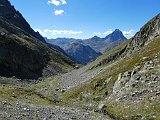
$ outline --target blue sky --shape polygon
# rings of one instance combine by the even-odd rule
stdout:
[[[120,29],[128,38],[132,36],[149,20],[160,12],[160,0],[10,0],[11,4],[15,6],[15,8],[21,12],[27,21],[28,21],[32,28],[40,32],[44,36],[50,38],[64,37],[75,38],[81,38],[83,39],[90,38],[96,35],[102,37],[104,37],[116,29]]]

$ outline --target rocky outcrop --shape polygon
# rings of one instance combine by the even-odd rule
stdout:
[[[145,63],[142,67],[140,66],[134,66],[136,67],[132,70],[129,70],[123,73],[120,73],[118,78],[115,83],[113,87],[113,93],[110,97],[110,99],[116,99],[116,102],[124,102],[126,103],[136,101],[141,101],[147,98],[153,98],[160,95],[160,88],[159,90],[160,82],[160,70],[159,72],[160,67],[159,63],[160,59],[158,56],[157,58],[153,60],[147,61]]]
[[[125,53],[126,54],[130,54],[134,52],[135,51],[136,51],[142,47],[146,44],[151,40],[155,38],[156,37],[160,36],[160,14],[159,14],[151,20],[141,28],[139,32],[133,37],[131,41],[127,46]]]

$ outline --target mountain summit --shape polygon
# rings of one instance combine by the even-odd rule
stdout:
[[[121,31],[118,29],[117,29],[110,34],[104,38],[104,40],[111,41],[112,42],[117,41],[120,40],[118,41],[123,41],[127,39],[123,34],[122,31]]]
[[[122,43],[126,40],[127,40],[127,39],[119,29],[116,29],[116,30],[112,32],[112,33],[108,35],[104,38],[101,38],[97,36],[95,36],[91,38],[83,40],[77,39],[64,38],[50,39],[46,39],[46,41],[52,44],[58,45],[59,46],[65,50],[69,46],[74,43],[78,43],[82,44],[86,46],[88,45],[89,46],[94,50],[97,52],[105,53],[106,52],[117,46]]]
[[[127,41],[127,39],[119,29],[116,29],[116,30],[112,32],[112,33],[108,35],[104,38],[102,38],[95,36],[89,39],[82,41],[82,44],[87,45],[88,45],[96,51],[99,52],[104,53],[110,50],[124,42],[126,39]]]

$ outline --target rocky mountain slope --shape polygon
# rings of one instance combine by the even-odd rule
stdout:
[[[73,82],[68,83],[69,88],[66,87],[65,93],[59,96],[61,99],[67,102],[68,105],[74,106],[89,110],[93,110],[97,112],[103,113],[108,115],[114,119],[139,120],[141,119],[148,120],[148,119],[159,120],[160,118],[159,109],[160,111],[160,93],[159,87],[160,73],[160,19],[160,14],[159,14],[151,20],[141,28],[139,32],[132,38],[114,49],[106,53],[93,62],[78,71],[85,71],[80,73],[79,79],[72,80],[71,77],[75,73],[68,73],[60,78],[62,81],[64,76],[67,80],[71,79]],[[92,77],[85,77],[90,76],[90,72]],[[85,78],[86,80],[80,81]]]
[[[104,38],[102,38],[95,36],[92,38],[84,40],[69,38],[70,39],[65,38],[49,39],[45,38],[47,42],[53,45],[57,45],[64,49],[65,52],[78,63],[82,64],[86,64],[94,60],[103,53],[110,50],[124,42],[126,39],[123,34],[119,29],[116,29],[115,31]],[[85,50],[87,51],[84,51]]]
[[[121,120],[160,120],[160,39],[160,14],[158,14],[140,29],[140,31],[132,38],[119,45],[119,46],[104,54],[94,61],[83,67],[64,74],[60,74],[56,76],[51,76],[40,81],[23,81],[14,77],[10,78],[0,77],[0,119],[7,119],[11,120],[16,119],[44,119],[57,120],[61,119],[98,120],[108,120],[112,119]],[[5,19],[1,16],[0,21],[1,30],[0,28],[0,61],[0,65],[4,66],[3,70],[8,70],[6,73],[10,70],[9,68],[17,68],[16,71],[23,65],[21,61],[28,61],[24,64],[28,64],[20,71],[24,74],[23,69],[30,70],[34,68],[35,63],[39,65],[40,60],[43,65],[45,60],[48,66],[52,71],[52,64],[57,71],[57,67],[62,68],[66,71],[66,68],[71,68],[72,62],[55,50],[48,48],[48,46],[31,35],[22,30]],[[20,66],[16,67],[13,63],[13,66],[9,66],[11,61],[11,63],[17,61]],[[19,56],[24,51],[24,57]],[[12,51],[8,52],[9,47]],[[34,62],[27,62],[31,60]],[[49,64],[48,60],[49,57]]]
[[[89,45],[91,47],[96,51],[103,53],[104,53],[110,50],[124,42],[126,40],[127,40],[126,36],[125,38],[122,32],[118,29],[116,29],[116,30],[112,32],[112,33],[108,35],[104,38],[100,38],[96,36],[95,36],[92,38],[88,39],[84,41],[81,41],[81,43],[85,45]]]
[[[8,3],[8,0],[1,0],[0,5],[0,16],[7,20],[9,22],[18,27],[22,30],[36,38],[41,41],[45,43],[45,41],[43,37],[37,32],[36,32],[32,29],[28,23],[24,18],[20,12],[14,9],[14,6],[11,5],[9,1]]]
[[[25,79],[38,79],[39,77],[46,76],[53,74],[57,74],[59,72],[65,72],[67,68],[71,69],[74,63],[70,60],[70,59],[59,52],[56,48],[52,49],[48,47],[45,41],[42,36],[38,33],[34,32],[33,30],[25,20],[21,14],[13,8],[8,0],[1,0],[0,3],[0,67],[1,69],[0,74],[1,76],[10,77],[14,76],[18,78]]]
[[[47,42],[53,44],[57,45],[64,49],[65,50],[69,48],[67,47],[73,44],[73,43],[77,43],[82,44],[86,46],[87,45],[89,46],[96,51],[99,52],[103,53],[108,51],[119,45],[124,42],[127,38],[125,38],[122,32],[118,29],[117,28],[114,32],[108,35],[104,38],[102,38],[95,36],[89,39],[82,40],[78,39],[68,38],[70,39],[64,38],[50,39],[46,39]]]
[[[68,46],[69,46],[74,43],[81,41],[81,39],[67,38],[63,38],[51,39],[45,38],[46,42],[51,44],[59,46],[63,49],[64,49],[64,50],[68,48]]]
[[[69,48],[64,51],[68,54],[68,55],[72,57],[80,64],[86,64],[94,60],[99,56],[102,54],[95,51],[89,46],[85,46],[81,44],[77,43],[73,43],[72,45],[68,47]]]

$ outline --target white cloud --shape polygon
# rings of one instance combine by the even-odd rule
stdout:
[[[125,37],[130,38],[134,36],[135,32],[132,28],[131,30],[127,31],[124,31],[122,32]],[[95,35],[99,35],[100,36],[104,35],[108,35],[112,33],[114,31],[111,30],[109,30],[105,32],[94,32]]]
[[[64,12],[64,10],[55,10],[54,14],[57,15],[62,15]]]
[[[94,32],[95,35],[108,35],[112,33],[114,31],[111,30],[109,30],[105,32]]]
[[[124,37],[125,35],[128,39],[129,38],[133,37],[135,33],[133,29],[132,29],[128,31],[123,31]]]
[[[102,33],[100,32],[94,32],[95,35],[102,35]]]
[[[112,33],[114,31],[111,30],[109,30],[103,33],[104,35],[108,35]]]
[[[39,32],[42,36],[51,35],[75,35],[82,34],[82,31],[78,31],[68,30],[55,30],[43,29],[45,30],[38,29],[34,29],[34,30]]]
[[[58,6],[62,3],[58,0],[48,0],[48,3],[51,4],[56,5],[54,6]]]
[[[62,5],[63,4],[67,4],[66,0],[61,0]]]
[[[49,5],[50,4],[54,4],[52,5],[58,6],[62,4],[65,5],[63,4],[67,4],[66,0],[48,0]]]

